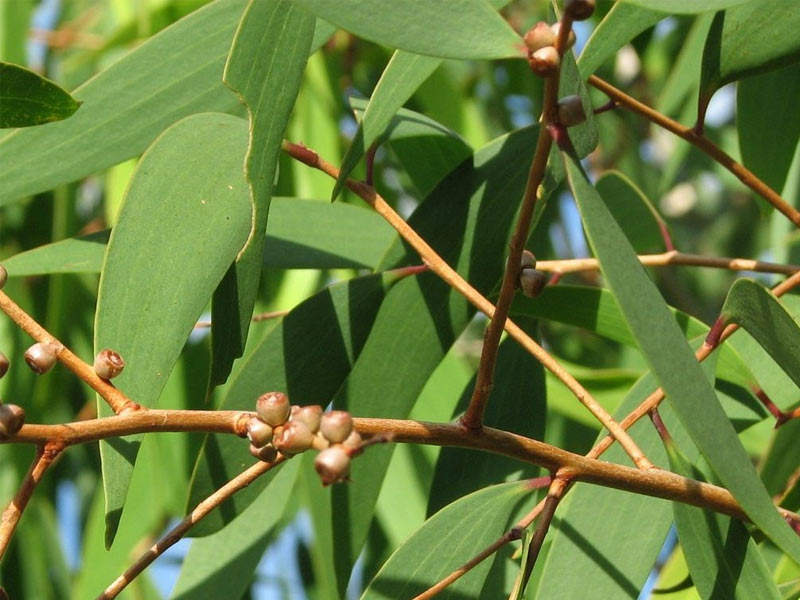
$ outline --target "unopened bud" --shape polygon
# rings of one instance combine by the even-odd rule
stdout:
[[[578,21],[587,19],[592,15],[595,9],[595,0],[564,0],[564,11],[574,20]]]
[[[249,449],[250,453],[255,457],[260,460],[266,462],[274,462],[277,457],[277,449],[271,445],[267,445],[263,447],[259,448],[250,443]]]
[[[312,447],[314,440],[314,434],[310,432],[306,425],[298,421],[290,421],[284,425],[279,433],[273,440],[273,445],[284,455],[291,456],[305,451]]]
[[[332,411],[323,415],[320,426],[321,433],[332,443],[341,443],[348,438],[353,429],[353,421],[351,415],[345,411]]]
[[[6,269],[1,263],[0,265],[0,289],[2,289],[6,283],[7,282],[8,274]]]
[[[540,295],[548,280],[547,274],[538,270],[530,268],[526,268],[521,271],[519,280],[520,286],[525,296],[533,298]]]
[[[8,358],[0,351],[0,378],[2,378],[8,371],[10,364]]]
[[[4,440],[18,432],[24,423],[25,417],[25,412],[20,406],[12,404],[2,404],[0,407],[0,440]]]
[[[361,448],[363,441],[361,435],[354,429],[347,438],[341,443],[345,448],[351,450],[356,450]]]
[[[558,117],[561,124],[567,127],[573,126],[581,123],[586,120],[586,115],[580,97],[576,95],[569,95],[558,100]]]
[[[48,343],[35,343],[25,352],[24,357],[27,364],[36,374],[43,374],[50,370],[55,364],[57,359],[55,349],[53,345]]]
[[[535,268],[536,264],[536,259],[534,254],[530,250],[525,249],[522,253],[520,263],[520,269],[529,268]]]
[[[321,406],[317,405],[312,405],[300,406],[294,405],[291,409],[291,420],[304,423],[312,433],[316,433],[319,429],[323,411]]]
[[[570,31],[567,37],[566,44],[564,49],[565,51],[573,47],[576,41],[576,36],[574,31],[570,27]],[[557,38],[560,32],[561,24],[560,20],[550,26],[550,28],[555,38]]]
[[[553,75],[558,71],[560,64],[560,57],[554,46],[547,46],[537,50],[529,55],[528,59],[531,70],[538,75],[545,77]]]
[[[333,446],[320,452],[315,459],[314,466],[321,479],[323,486],[325,486],[345,480],[349,472],[350,458],[346,450],[341,446]]]
[[[254,446],[258,448],[262,448],[271,442],[273,438],[273,428],[268,424],[257,418],[251,418],[247,423],[247,437]]]
[[[288,397],[283,392],[269,392],[264,394],[257,399],[257,413],[260,419],[272,427],[276,427],[286,422],[289,418],[291,407]]]
[[[538,23],[527,32],[523,38],[527,47],[530,52],[534,52],[546,46],[553,46],[555,43],[556,36],[551,28],[547,23],[542,21]]]
[[[125,367],[125,362],[122,358],[116,351],[109,349],[105,349],[97,354],[94,363],[94,369],[97,375],[103,379],[111,379],[119,375]]]

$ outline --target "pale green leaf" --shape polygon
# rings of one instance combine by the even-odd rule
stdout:
[[[692,14],[723,10],[750,1],[748,0],[621,0],[621,2],[638,5],[650,9],[673,14]]]

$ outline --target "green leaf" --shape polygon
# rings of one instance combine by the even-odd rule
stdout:
[[[796,110],[797,100],[800,96],[800,64],[741,80],[737,86],[737,126],[742,163],[771,188],[779,191],[783,189],[800,136],[800,111]],[[772,131],[780,131],[780,135],[764,135]]]
[[[195,12],[155,36],[74,91],[84,105],[73,117],[47,127],[15,131],[0,140],[0,162],[4,167],[0,172],[0,206],[21,198],[79,178],[115,164],[140,153],[167,127],[185,116],[202,111],[228,111],[236,107],[235,97],[221,84],[220,75],[236,24],[245,4],[245,0],[219,0]]]
[[[748,600],[754,598],[780,600],[781,596],[772,578],[770,571],[756,544],[741,521],[727,516],[680,503],[674,501],[673,506],[677,531],[694,585],[704,599],[717,598]],[[705,480],[701,471],[694,467],[672,442],[665,442],[671,469],[675,473],[700,481]]]
[[[81,103],[55,83],[23,67],[0,61],[0,128],[26,127],[40,125],[65,119],[75,113]]]
[[[721,312],[721,318],[727,323],[735,323],[746,330],[762,346],[793,381],[800,387],[800,326],[772,293],[762,285],[750,279],[738,279],[731,287]]]
[[[279,472],[262,491],[259,497],[225,528],[210,536],[193,540],[192,544],[183,561],[179,577],[171,596],[174,599],[219,598],[240,598],[250,586],[253,574],[271,538],[272,531],[284,512],[299,474],[301,459],[297,458],[284,465]]]
[[[593,73],[627,43],[636,36],[666,17],[663,12],[652,10],[625,2],[616,2],[592,32],[578,59],[577,63],[582,77],[586,78]]]
[[[541,364],[510,337],[500,344],[493,386],[484,421],[487,425],[516,433],[535,439],[544,439],[547,404],[545,395],[544,370]],[[522,465],[518,461],[489,453],[457,448],[446,447],[440,452],[429,496],[427,512],[429,516],[462,496],[508,478],[517,479],[535,477],[540,470]],[[453,417],[463,413],[471,397],[475,382],[474,376],[464,389]],[[531,335],[535,329],[535,321],[520,323]]]
[[[297,94],[313,36],[314,20],[310,15],[287,0],[250,0],[237,30],[223,76],[223,81],[246,107],[249,119],[250,137],[245,166],[245,174],[250,187],[253,206],[251,230],[246,244],[215,293],[212,308],[212,330],[211,334],[212,360],[209,389],[225,381],[230,373],[233,361],[243,353],[261,275],[262,259],[268,214],[281,143]]]
[[[245,156],[247,133],[243,120],[222,114],[201,114],[184,119],[166,131],[143,156],[133,177],[108,244],[99,290],[95,326],[95,349],[113,348],[123,356],[128,366],[115,382],[127,395],[146,407],[154,406],[191,330],[226,270],[247,239],[252,211],[247,185],[240,167]],[[107,546],[113,540],[141,436],[100,442],[106,500]],[[99,397],[99,415],[112,413]],[[175,169],[190,157],[192,169]]]
[[[388,287],[396,281],[396,274],[376,274],[339,283],[323,290],[298,305],[271,330],[255,348],[231,382],[220,408],[232,410],[254,410],[256,398],[265,392],[274,390],[285,391],[295,403],[328,405],[349,372],[365,341]],[[229,435],[208,435],[195,465],[188,507],[193,506],[255,461],[248,451],[248,442]],[[193,535],[207,535],[217,531],[239,514],[258,496],[268,478],[260,478],[200,523],[193,531]]]
[[[694,14],[703,13],[711,11],[718,11],[750,1],[751,0],[705,0],[701,1],[693,0],[622,0],[622,2],[636,5],[666,13],[679,14]]]
[[[796,34],[800,26],[800,11],[788,10],[784,0],[750,0],[745,4],[717,13],[711,27],[703,55],[698,114],[702,118],[708,103],[715,92],[725,84],[751,75],[762,74],[767,71],[791,64],[800,60],[800,37]]]
[[[408,0],[388,3],[383,0],[294,0],[317,16],[365,39],[391,47],[425,55],[461,59],[524,58],[527,52],[522,40],[494,9],[485,0],[451,0],[445,3],[425,0]]]
[[[412,598],[436,583],[494,541],[504,533],[515,508],[530,492],[525,481],[492,486],[466,496],[449,505],[425,522],[422,527],[393,554],[370,583],[361,598],[365,600]],[[493,560],[484,561],[440,594],[439,598],[474,598],[478,597]]]
[[[783,550],[795,559],[800,559],[800,541],[780,517],[739,440],[680,330],[657,289],[647,275],[619,227],[586,177],[577,158],[565,152],[564,159],[567,164],[567,175],[578,205],[589,241],[600,262],[604,277],[613,291],[622,311],[640,348],[662,386],[670,403],[701,452],[723,484],[730,490],[750,519]]]
[[[654,207],[643,193],[628,177],[617,171],[607,171],[596,182],[596,189],[620,226],[625,233],[631,245],[637,253],[661,252],[665,250],[664,240],[661,234],[662,227],[666,230],[667,226]]]
[[[106,230],[75,238],[71,238],[48,244],[17,254],[3,261],[3,265],[7,268],[10,277],[18,277],[36,275],[62,273],[97,273],[101,270],[106,246],[110,234],[110,230]]]

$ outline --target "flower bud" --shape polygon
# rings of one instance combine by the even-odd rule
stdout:
[[[345,480],[349,472],[350,458],[346,449],[340,446],[333,446],[320,452],[315,459],[314,466],[321,479],[323,486],[325,486]]]
[[[570,28],[570,33],[568,34],[566,42],[565,51],[573,47],[576,41],[576,36],[574,31]],[[550,26],[552,33],[556,39],[560,33],[561,23],[560,21],[555,23]],[[555,43],[555,39],[553,43]]]
[[[269,425],[275,427],[284,423],[288,420],[290,414],[291,406],[288,397],[283,392],[268,392],[257,398],[257,413],[260,419]]]
[[[576,95],[569,95],[558,100],[557,106],[559,122],[563,125],[567,127],[573,126],[581,123],[586,120],[586,115],[580,97]]]
[[[556,36],[546,22],[543,21],[538,23],[527,32],[523,38],[527,47],[530,52],[534,52],[546,46],[553,46],[555,43]]]
[[[323,415],[320,426],[320,430],[324,437],[328,439],[331,443],[342,443],[349,436],[353,429],[353,421],[351,415],[345,411],[332,411]]]
[[[24,355],[25,360],[29,367],[37,374],[43,374],[50,370],[55,364],[57,359],[55,349],[52,344],[46,343],[36,343],[28,348]]]
[[[314,438],[312,444],[312,449],[319,451],[326,449],[332,445],[321,433],[318,432],[314,434]]]
[[[116,351],[109,349],[105,349],[97,354],[93,366],[96,374],[103,379],[111,379],[119,375],[125,367],[125,362],[122,358]]]
[[[2,289],[6,283],[7,282],[8,274],[6,269],[1,263],[0,265],[0,289]]]
[[[254,446],[258,448],[262,448],[271,442],[273,438],[273,428],[258,418],[251,418],[247,423],[247,437]]]
[[[341,443],[345,448],[349,450],[356,450],[361,448],[363,441],[361,435],[354,429],[346,439]]]
[[[274,437],[273,442],[274,446],[284,455],[291,456],[305,451],[312,447],[314,440],[314,434],[310,432],[306,425],[298,421],[290,421],[283,426],[281,431]]]
[[[544,77],[550,76],[554,74],[558,71],[560,64],[560,57],[554,46],[547,46],[537,50],[529,55],[528,61],[532,71],[537,74]]]
[[[578,21],[587,19],[593,14],[595,7],[595,0],[564,0],[564,11],[574,20]]]
[[[8,358],[0,351],[0,379],[7,373],[10,364]]]
[[[275,447],[271,445],[267,445],[263,447],[259,448],[250,443],[249,449],[250,453],[255,457],[260,460],[266,462],[274,462],[277,457],[277,451]]]
[[[535,268],[536,264],[536,259],[534,254],[530,250],[525,249],[522,253],[520,263],[520,269],[529,268]]]
[[[24,423],[25,417],[25,413],[23,409],[17,405],[11,404],[2,404],[0,407],[0,440],[4,440],[18,432]]]
[[[533,298],[538,296],[547,283],[548,277],[546,273],[532,268],[526,268],[521,271],[519,282],[525,296]]]
[[[304,423],[312,433],[316,433],[319,429],[323,411],[321,406],[317,405],[311,405],[301,406],[293,405],[291,409],[291,420]]]

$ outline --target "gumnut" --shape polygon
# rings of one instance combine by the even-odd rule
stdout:
[[[346,480],[349,472],[350,458],[347,451],[344,447],[337,445],[329,448],[320,452],[315,459],[314,466],[324,486]]]
[[[520,269],[529,268],[535,268],[536,264],[536,259],[534,254],[530,250],[525,249],[522,253],[520,261]]]
[[[344,442],[353,430],[353,421],[351,415],[345,411],[331,411],[323,415],[320,426],[320,431],[324,437],[334,444]]]
[[[542,21],[538,23],[525,33],[523,39],[529,51],[534,52],[544,47],[555,45],[556,36],[551,28],[547,23]]]
[[[560,64],[560,57],[558,51],[552,46],[546,46],[535,51],[530,54],[528,59],[531,70],[538,75],[545,77],[553,75],[558,71]]]
[[[277,449],[271,445],[267,445],[263,447],[259,448],[250,443],[249,449],[250,453],[256,458],[262,461],[267,462],[274,462],[277,457]]]
[[[576,36],[574,31],[571,28],[567,37],[565,51],[573,47],[576,41]],[[550,26],[551,30],[554,34],[554,38],[557,38],[560,32],[561,23],[560,21],[555,23]]]
[[[36,343],[28,348],[24,355],[25,360],[29,367],[37,374],[43,374],[50,370],[55,364],[57,359],[55,349],[52,344],[46,343]]]
[[[533,298],[539,296],[547,283],[548,277],[546,273],[532,268],[523,268],[520,274],[519,283],[524,295]]]
[[[595,0],[564,0],[564,11],[574,20],[578,21],[587,19],[592,15],[595,9]]]
[[[12,404],[2,404],[0,407],[0,439],[5,439],[17,433],[24,423],[25,417],[25,412],[20,406]]]
[[[285,455],[290,456],[303,452],[311,448],[314,442],[314,434],[310,431],[306,425],[298,421],[289,421],[276,434],[273,440],[273,444],[279,451]]]
[[[559,122],[563,125],[567,127],[573,126],[581,123],[586,120],[586,115],[580,97],[576,95],[570,95],[559,99],[557,104]]]
[[[271,442],[273,438],[273,428],[268,424],[257,418],[251,418],[247,423],[247,437],[254,446],[258,448],[262,448]]]
[[[111,379],[118,376],[123,370],[125,366],[125,362],[117,352],[111,349],[105,349],[98,353],[95,358],[93,366],[96,374],[103,379]]]
[[[363,441],[361,435],[354,429],[347,438],[341,443],[345,448],[351,450],[357,450],[361,448]]]
[[[319,429],[323,412],[322,406],[317,405],[311,405],[301,406],[293,405],[291,409],[291,420],[304,423],[312,433],[316,433]]]
[[[290,414],[291,406],[287,395],[281,392],[268,392],[257,398],[257,413],[260,419],[272,427],[276,427],[285,423],[288,419]]]

